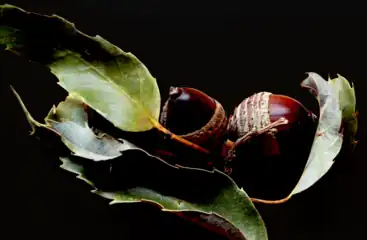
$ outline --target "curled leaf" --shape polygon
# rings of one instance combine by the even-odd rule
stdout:
[[[121,156],[123,151],[130,149],[136,149],[137,147],[131,143],[125,140],[122,142],[115,139],[107,134],[101,133],[97,136],[88,125],[88,117],[85,111],[83,101],[69,95],[64,102],[59,103],[57,107],[53,107],[45,119],[45,123],[40,123],[33,118],[26,108],[20,97],[12,87],[13,91],[21,105],[29,123],[32,127],[34,133],[36,127],[42,127],[52,131],[59,135],[64,143],[75,155],[97,161],[101,161],[115,158]]]
[[[131,160],[126,154],[123,161],[117,159],[109,160],[109,166],[92,166],[95,162],[88,162],[88,160],[72,157],[61,157],[62,168],[73,173],[77,173],[79,178],[90,184],[95,188],[93,192],[105,198],[112,200],[109,204],[142,202],[153,204],[164,211],[172,213],[189,220],[225,236],[230,239],[263,240],[268,239],[265,226],[259,214],[245,192],[241,189],[225,174],[216,170],[210,172],[206,170],[174,167],[142,150],[133,150]],[[97,179],[100,174],[103,180]],[[98,162],[103,164],[108,162]]]
[[[5,45],[7,50],[24,56],[32,62],[36,62],[49,67],[51,71],[59,80],[58,84],[72,95],[78,97],[117,127],[125,131],[139,132],[152,129],[158,120],[160,108],[160,93],[155,79],[151,75],[146,67],[132,54],[123,51],[100,36],[91,37],[77,30],[74,24],[56,15],[48,16],[24,11],[23,9],[10,5],[0,5],[0,45]]]
[[[171,212],[232,239],[261,240],[267,240],[267,232],[261,217],[245,192],[241,189],[226,175],[216,170],[212,172],[204,170],[173,166],[139,148],[125,140],[121,142],[106,134],[98,136],[89,128],[87,121],[88,117],[82,101],[72,96],[68,96],[65,101],[52,108],[43,125],[32,118],[19,96],[13,89],[33,129],[37,127],[42,127],[52,131],[59,135],[64,143],[74,154],[70,156],[59,158],[62,162],[61,168],[76,174],[79,178],[95,188],[93,192],[105,198],[112,200],[111,204],[120,203],[149,202],[166,211]],[[129,158],[128,152],[133,152],[134,156]],[[124,152],[124,159],[121,158]],[[139,154],[144,156],[139,158]]]
[[[341,132],[343,128],[343,122],[346,122],[346,127],[350,127],[353,137],[357,130],[354,114],[356,101],[355,98],[354,88],[351,87],[346,79],[338,75],[338,78],[326,80],[316,73],[310,72],[305,80],[301,84],[301,86],[308,89],[311,94],[318,100],[320,109],[319,121],[314,139],[309,156],[302,174],[298,182],[293,190],[287,197],[280,200],[265,200],[253,198],[253,202],[259,202],[273,204],[281,203],[285,202],[295,194],[301,193],[313,185],[327,173],[334,163],[334,159],[339,153],[342,147],[343,141],[343,133]]]
[[[334,158],[337,156],[341,149],[343,141],[343,136],[340,132],[342,120],[342,104],[346,105],[349,103],[339,101],[339,95],[344,89],[344,85],[340,85],[337,87],[333,87],[333,81],[327,81],[317,74],[311,72],[307,78],[301,83],[301,86],[308,89],[318,100],[320,109],[320,116],[316,133],[306,166],[300,179],[292,194],[297,194],[309,188],[328,172],[334,162]]]

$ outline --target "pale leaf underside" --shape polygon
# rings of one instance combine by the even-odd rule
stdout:
[[[308,90],[319,101],[320,113],[317,128],[309,156],[302,174],[298,182],[295,187],[287,197],[279,200],[265,200],[252,198],[253,202],[258,202],[274,204],[285,202],[294,195],[302,192],[308,189],[323,177],[330,169],[334,163],[334,160],[341,150],[344,138],[342,131],[343,127],[349,127],[353,137],[357,130],[355,112],[355,94],[354,90],[346,79],[339,75],[334,79],[325,80],[318,74],[310,71],[307,78],[300,85]],[[346,120],[347,124],[343,124]]]
[[[57,107],[53,107],[45,119],[45,123],[40,123],[33,118],[26,108],[20,97],[13,88],[13,91],[20,103],[34,132],[36,127],[42,127],[51,130],[60,136],[64,144],[71,150],[74,155],[89,159],[96,161],[102,161],[115,158],[121,156],[123,151],[131,149],[138,149],[135,145],[125,140],[122,142],[115,139],[107,134],[96,135],[88,124],[88,117],[85,111],[83,102],[78,99],[68,96],[65,101],[60,103]]]
[[[308,77],[302,82],[301,86],[308,89],[318,100],[320,109],[320,115],[316,135],[314,139],[310,154],[303,173],[298,183],[292,192],[292,194],[297,194],[309,188],[325,175],[332,166],[335,158],[337,156],[341,149],[343,141],[343,136],[340,132],[342,120],[342,104],[346,105],[353,104],[349,102],[339,102],[339,95],[344,89],[344,85],[336,84],[334,83],[340,79],[336,79],[327,81],[317,74],[310,72]]]

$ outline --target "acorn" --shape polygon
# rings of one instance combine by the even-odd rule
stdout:
[[[170,87],[169,96],[163,107],[160,119],[160,123],[171,132],[187,140],[205,148],[211,151],[222,145],[226,134],[228,119],[224,109],[219,102],[205,93],[197,89],[186,87]]]
[[[316,115],[304,107],[300,102],[293,98],[283,95],[274,94],[267,92],[259,92],[245,99],[235,108],[234,113],[230,117],[228,125],[228,137],[232,140],[236,140],[250,132],[261,129],[283,118],[287,120],[287,124],[281,124],[273,129],[274,131],[285,131],[289,130],[294,126],[317,121]]]
[[[234,142],[224,159],[224,172],[231,174],[233,170],[241,172],[244,168],[251,168],[248,166],[244,166],[244,161],[251,161],[251,159],[259,164],[264,164],[258,162],[267,159],[277,159],[278,163],[285,163],[285,157],[296,163],[295,159],[300,159],[307,160],[308,153],[311,148],[318,121],[317,116],[309,110],[301,103],[297,100],[288,96],[270,93],[271,92],[259,92],[243,100],[235,109],[233,113],[229,118],[227,129],[227,135],[230,140]],[[275,170],[273,166],[268,169]],[[290,166],[288,163],[283,166]],[[262,165],[262,170],[266,165]]]

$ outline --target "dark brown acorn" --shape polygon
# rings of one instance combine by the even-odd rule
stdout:
[[[228,121],[226,114],[221,104],[216,100],[201,91],[193,88],[183,87],[171,87],[169,93],[169,97],[163,108],[160,120],[162,125],[173,133],[187,140],[210,150],[214,149],[223,143],[223,139],[225,135]]]
[[[317,116],[303,106],[300,102],[295,99],[284,95],[274,94],[267,92],[259,92],[243,100],[235,109],[232,116],[229,117],[228,130],[228,138],[234,143],[229,146],[229,151],[224,152],[225,156],[223,160],[223,171],[232,177],[238,185],[246,189],[248,194],[264,199],[278,199],[289,193],[294,187],[302,173],[312,146],[313,139],[316,132],[317,124]]]
[[[317,117],[302,104],[295,99],[284,95],[274,94],[267,92],[259,92],[243,100],[235,109],[233,113],[229,118],[227,137],[234,142],[224,160],[224,172],[230,175],[240,183],[243,182],[249,188],[254,187],[254,192],[262,188],[262,183],[267,193],[276,189],[280,190],[280,186],[285,188],[284,192],[289,191],[287,183],[295,184],[290,179],[297,178],[302,170],[311,148],[317,125]],[[256,182],[256,184],[249,184]]]
[[[312,112],[308,110],[298,101],[288,96],[275,94],[264,92],[257,93],[247,98],[235,108],[234,113],[227,119],[226,114],[221,104],[216,100],[201,91],[193,88],[181,87],[171,87],[168,100],[165,102],[160,119],[161,124],[171,132],[189,141],[199,145],[225,158],[221,165],[224,165],[225,172],[229,173],[233,170],[227,167],[233,165],[232,159],[229,156],[228,151],[233,148],[237,155],[239,149],[246,149],[247,153],[243,156],[239,157],[240,161],[250,158],[258,158],[261,156],[271,156],[278,155],[289,152],[289,149],[283,145],[291,145],[307,143],[306,145],[311,145],[312,141],[308,141],[307,135],[312,137],[312,130],[316,129],[317,118]],[[252,145],[238,140],[251,132],[260,131],[268,126],[273,126],[258,137],[255,135],[256,141],[252,141]],[[279,122],[282,124],[273,125]],[[304,130],[307,134],[302,134]],[[282,119],[286,120],[281,123]]]

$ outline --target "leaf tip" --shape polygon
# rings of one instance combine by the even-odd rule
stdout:
[[[110,206],[115,205],[121,202],[119,201],[118,201],[114,199],[115,200],[110,201],[109,204]]]

